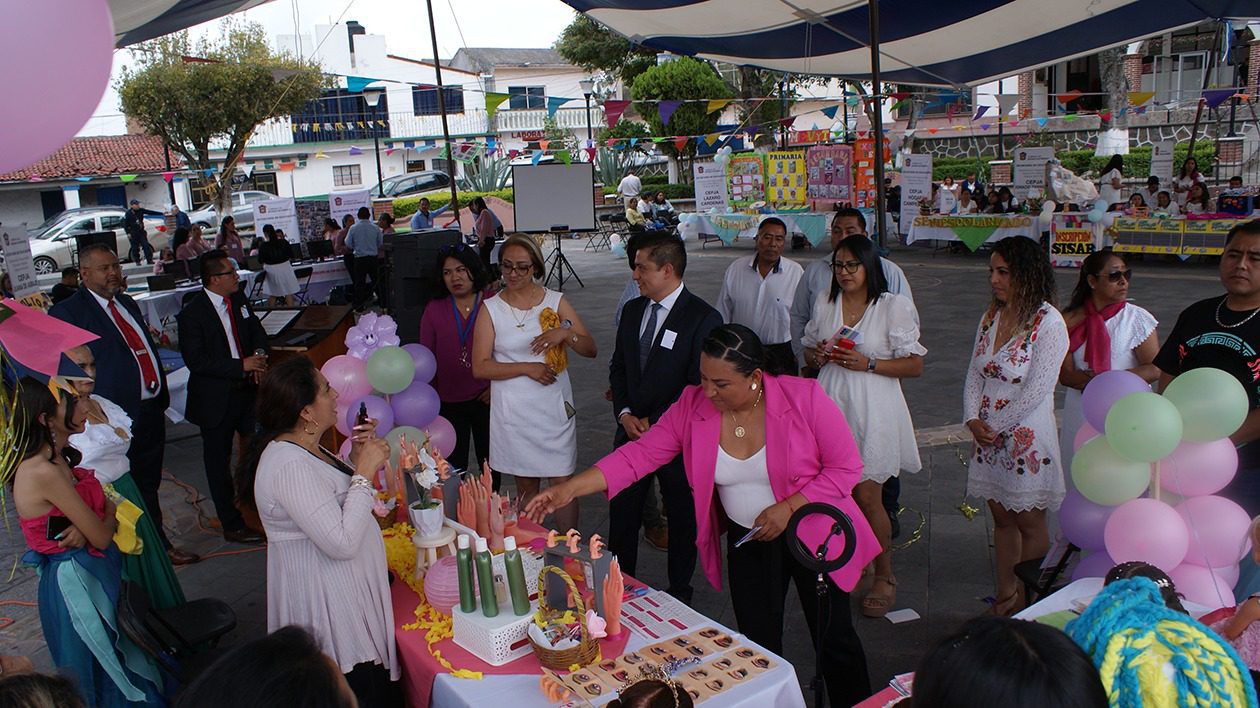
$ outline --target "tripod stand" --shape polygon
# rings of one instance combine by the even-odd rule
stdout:
[[[562,292],[566,276],[565,272],[567,268],[570,277],[578,282],[579,286],[584,287],[583,283],[571,263],[562,252],[563,231],[553,230],[552,232],[555,238],[555,248],[548,256],[545,263],[547,274],[544,280],[544,286],[548,285],[554,277],[557,282],[557,290]]]

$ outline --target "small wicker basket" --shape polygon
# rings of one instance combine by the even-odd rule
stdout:
[[[534,652],[542,666],[559,671],[568,671],[574,666],[584,666],[598,662],[600,655],[598,640],[590,636],[586,622],[586,606],[571,577],[561,568],[557,566],[544,565],[539,573],[538,580],[539,606],[536,614],[545,624],[554,621],[563,615],[569,608],[552,608],[546,604],[546,587],[545,578],[548,573],[555,573],[562,579],[575,603],[575,616],[580,629],[580,640],[577,646],[558,649],[541,645],[528,635]]]

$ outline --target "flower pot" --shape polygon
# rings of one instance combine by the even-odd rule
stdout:
[[[443,527],[445,517],[443,509],[443,503],[439,499],[434,507],[424,508],[408,507],[412,525],[416,530],[417,535],[422,538],[429,538],[437,535]]]

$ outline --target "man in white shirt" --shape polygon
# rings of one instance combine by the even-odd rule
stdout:
[[[1148,177],[1147,183],[1146,187],[1137,192],[1142,196],[1145,206],[1149,209],[1154,210],[1158,204],[1158,195],[1161,190],[1159,177],[1153,175]]]
[[[617,190],[619,196],[628,207],[631,205],[630,199],[637,199],[640,195],[642,191],[642,183],[640,178],[635,174],[635,170],[631,168],[619,184]]]
[[[737,323],[749,327],[758,335],[767,350],[767,372],[777,375],[798,373],[798,366],[792,348],[790,309],[804,269],[795,262],[782,257],[787,237],[787,227],[780,218],[770,217],[761,222],[756,236],[756,255],[749,259],[738,258],[727,269],[716,307],[726,323]]]

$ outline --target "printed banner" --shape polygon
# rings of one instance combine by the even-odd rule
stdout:
[[[330,217],[341,224],[344,216],[348,214],[356,215],[360,207],[372,208],[369,189],[357,190],[337,191],[329,193],[329,201]]]
[[[781,208],[796,209],[805,207],[807,193],[806,184],[805,151],[772,151],[767,154],[768,173],[767,182],[767,199],[771,206]]]
[[[716,162],[709,162],[693,161],[693,174],[696,202],[696,211],[701,212],[706,212],[713,208],[723,212],[728,209],[727,177],[725,169]]]
[[[1022,199],[1031,195],[1039,194],[1045,189],[1045,171],[1046,163],[1055,158],[1055,149],[1050,147],[1017,148],[1013,165],[1013,189],[1017,198]]]
[[[1152,148],[1149,175],[1159,178],[1162,190],[1168,190],[1172,195],[1173,165],[1173,158],[1175,141],[1160,141],[1152,144]]]
[[[813,201],[848,202],[853,201],[853,148],[847,145],[826,145],[811,147],[806,154],[807,180],[807,197]]]
[[[254,221],[257,237],[262,236],[264,226],[269,224],[278,230],[283,230],[285,236],[288,241],[295,244],[301,242],[300,230],[296,208],[295,201],[292,197],[267,200],[258,202],[253,205]]]
[[[24,227],[20,225],[16,227],[0,227],[0,249],[3,253],[5,268],[10,277],[13,293],[16,299],[20,300],[40,292],[28,234]],[[69,241],[70,248],[74,248],[74,241],[72,237]]]
[[[1087,220],[1083,213],[1056,213],[1051,221],[1050,256],[1052,265],[1056,267],[1068,267],[1079,268],[1085,259],[1096,250],[1095,225]]]
[[[901,196],[900,213],[902,217],[900,222],[902,233],[908,233],[914,220],[908,217],[920,213],[919,201],[931,199],[932,179],[932,156],[923,154],[909,154],[904,156],[901,178]]]

